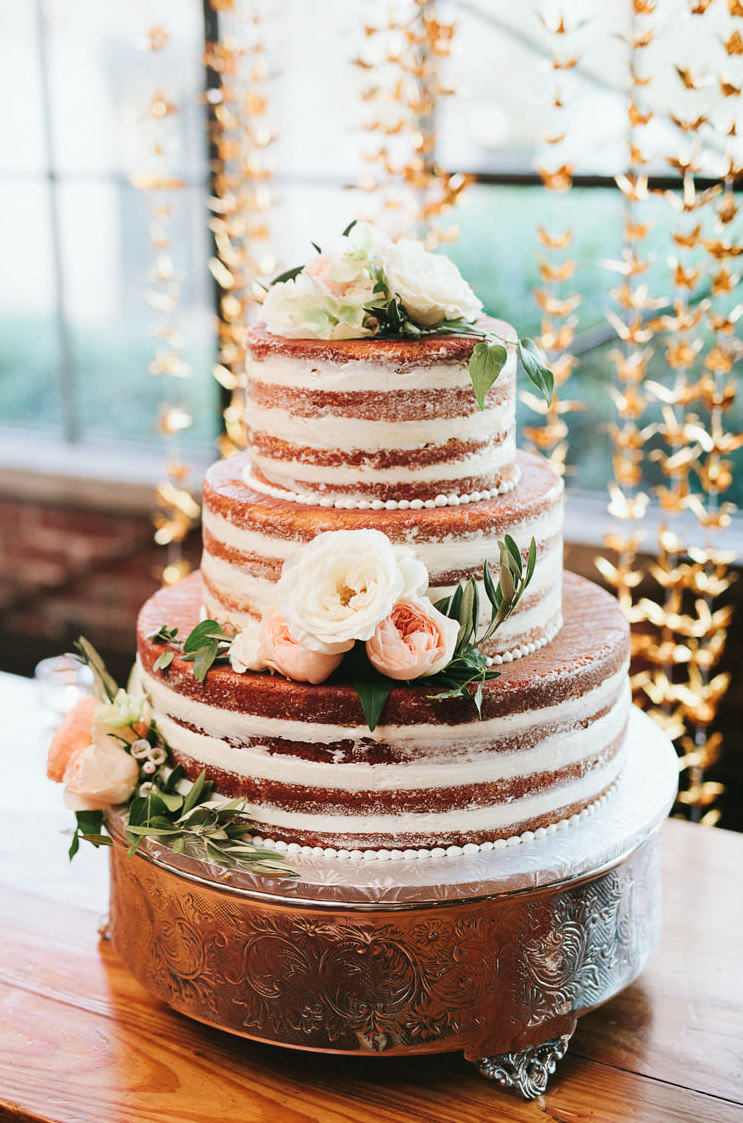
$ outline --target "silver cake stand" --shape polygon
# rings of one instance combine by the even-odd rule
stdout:
[[[627,763],[611,796],[593,815],[544,838],[488,852],[416,861],[361,861],[303,857],[290,860],[299,878],[279,880],[225,869],[172,851],[149,839],[131,860],[119,843],[111,849],[110,933],[115,950],[144,986],[180,1012],[234,1034],[287,1047],[343,1054],[389,1055],[462,1050],[484,1075],[531,1098],[544,1091],[581,1015],[609,999],[639,976],[656,944],[660,932],[659,831],[677,789],[677,759],[670,741],[646,715],[634,710],[629,725]],[[118,843],[123,842],[123,822],[113,815],[108,825]]]

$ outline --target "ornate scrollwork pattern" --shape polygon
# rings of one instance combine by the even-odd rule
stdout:
[[[510,1082],[537,1087],[557,1054],[514,1049],[562,1037],[576,1013],[608,998],[638,974],[657,936],[657,843],[652,841],[611,872],[558,891],[544,889],[434,907],[353,910],[294,903],[288,900],[257,901],[204,881],[188,880],[139,858],[130,861],[117,846],[112,853],[111,927],[114,947],[144,985],[180,1011],[239,1034],[290,1045],[346,1052],[418,1052],[463,1049],[493,1070],[506,1072],[503,1054],[521,1057]]]
[[[529,1012],[528,1025],[534,1026],[559,1016],[589,1008],[604,1000],[607,993],[615,993],[635,976],[651,938],[660,929],[659,890],[656,865],[645,860],[617,867],[600,878],[531,906],[528,915],[532,934],[523,933],[519,954],[521,998]]]

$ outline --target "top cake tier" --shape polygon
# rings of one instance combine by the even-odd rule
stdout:
[[[509,348],[508,359],[479,411],[468,370],[470,354],[479,341],[476,337],[431,335],[416,339],[356,339],[348,340],[286,339],[269,333],[262,325],[248,332],[247,417],[252,486],[267,493],[319,498],[345,506],[367,505],[365,501],[433,500],[443,496],[489,498],[511,489],[517,481],[515,458],[515,350]],[[517,336],[511,325],[484,316],[478,323],[515,344]]]

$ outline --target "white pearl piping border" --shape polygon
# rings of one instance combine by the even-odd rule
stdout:
[[[338,849],[331,847],[313,847],[256,836],[250,837],[249,841],[257,847],[273,850],[290,858],[305,857],[359,861],[404,861],[467,856],[512,847],[558,833],[592,816],[611,796],[617,785],[616,780],[602,796],[574,815],[533,831],[528,830],[520,834],[481,843],[468,843],[463,846],[455,845],[444,847],[409,849]]]
[[[305,505],[339,509],[382,510],[414,510],[463,505],[493,498],[506,494],[516,487],[520,479],[520,471],[517,467],[515,476],[494,488],[457,495],[453,493],[447,495],[439,494],[433,499],[422,500],[417,498],[411,500],[403,499],[375,500],[344,498],[333,499],[327,496],[305,495],[256,479],[248,467],[243,471],[243,482],[254,490],[272,497]]]
[[[502,653],[486,658],[489,666],[506,664],[518,660],[539,650],[548,644],[557,636],[563,625],[563,617],[560,616],[554,626],[538,640],[518,646]]]

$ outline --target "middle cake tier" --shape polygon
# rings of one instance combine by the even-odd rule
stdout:
[[[457,506],[427,506],[419,502],[405,509],[342,510],[290,502],[253,491],[243,480],[248,454],[240,454],[215,463],[207,474],[204,487],[202,576],[204,580],[204,608],[210,617],[239,626],[251,617],[258,617],[274,604],[275,588],[284,563],[321,532],[373,527],[388,536],[392,543],[411,546],[428,569],[432,600],[448,595],[460,580],[482,575],[485,560],[496,577],[499,565],[498,541],[511,534],[526,559],[532,536],[536,541],[537,559],[534,577],[516,610],[496,633],[485,653],[508,660],[532,652],[552,640],[561,627],[563,483],[544,458],[521,452],[516,455],[521,477],[518,488],[506,495]],[[490,618],[490,605],[481,586],[481,621],[484,626]]]

